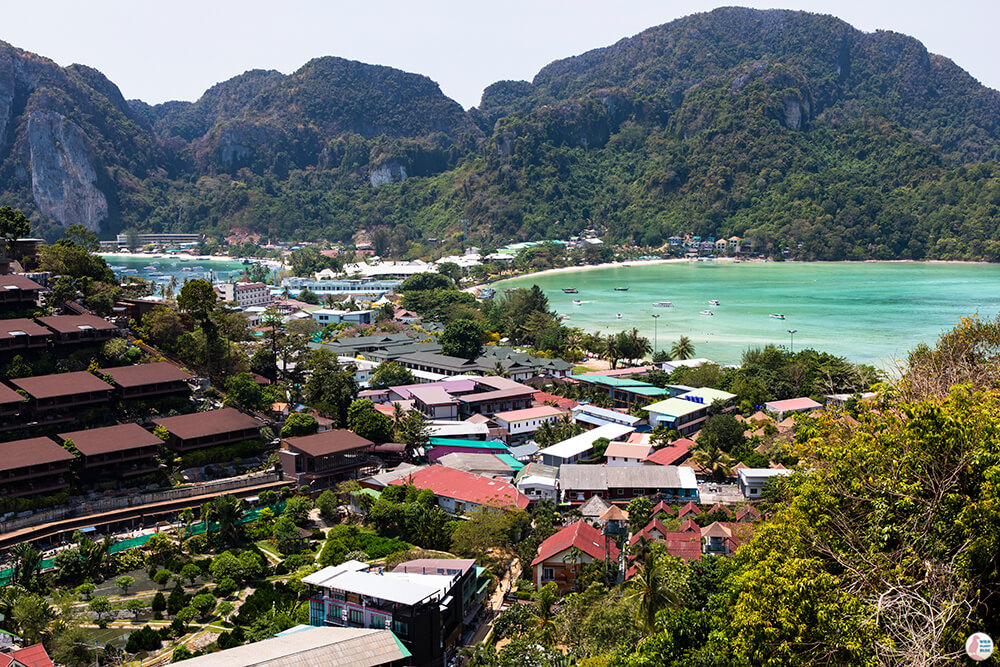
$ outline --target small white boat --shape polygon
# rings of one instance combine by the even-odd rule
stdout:
[[[713,299],[714,300],[709,300],[709,305],[715,306],[719,306],[720,304],[719,300]]]
[[[581,305],[582,303],[583,302],[579,299],[573,299],[572,302],[575,305]]]
[[[782,314],[780,314],[773,313],[768,316],[771,318],[781,320],[785,320],[785,316]]]
[[[616,315],[616,319],[622,319],[622,315],[621,313],[617,313]]]
[[[710,310],[704,310],[699,314],[708,316],[712,316],[715,314]]]
[[[191,267],[182,267],[181,271],[188,272],[193,271],[193,268]]]
[[[669,308],[673,307],[673,306],[672,302],[666,301],[662,301],[660,302],[655,302],[652,304],[654,307]]]

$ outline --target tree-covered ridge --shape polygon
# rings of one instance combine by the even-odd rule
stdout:
[[[62,129],[77,145],[74,170],[96,172],[92,201],[108,209],[100,230],[199,231],[222,237],[237,229],[292,240],[349,241],[359,229],[391,228],[398,239],[392,254],[427,255],[431,236],[457,246],[466,220],[471,242],[487,246],[571,235],[589,227],[605,230],[608,240],[659,249],[672,234],[752,238],[755,251],[804,259],[1000,259],[997,224],[1000,186],[995,158],[1000,154],[1000,93],[983,87],[949,60],[928,54],[920,42],[891,32],[863,33],[832,17],[798,12],[728,8],[688,17],[542,69],[533,82],[501,81],[488,87],[479,108],[465,112],[425,76],[329,57],[312,60],[290,76],[256,69],[213,87],[195,103],[129,104],[100,73],[81,66],[65,68],[5,45],[0,48],[0,188],[6,201],[31,214],[38,232],[54,238],[70,223],[58,202],[41,205],[40,190],[56,197],[80,184],[60,182],[58,141],[39,141]]]

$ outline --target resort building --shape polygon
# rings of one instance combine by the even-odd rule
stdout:
[[[348,561],[339,565],[324,568],[303,578],[302,582],[318,589],[309,599],[309,625],[363,628],[377,628],[389,630],[400,640],[412,657],[406,664],[434,666],[443,665],[445,652],[450,647],[445,644],[446,638],[455,637],[454,619],[458,617],[458,628],[461,629],[461,614],[463,574],[422,574],[403,572],[368,571],[369,565],[356,561]]]
[[[186,661],[190,667],[313,667],[319,665],[334,667],[402,667],[410,664],[410,653],[391,630],[370,628],[326,627],[307,627],[294,627],[271,638],[191,658]]]
[[[559,467],[565,464],[570,464],[593,457],[593,446],[596,441],[603,438],[613,442],[624,438],[635,430],[631,427],[618,424],[606,424],[563,441],[539,451],[543,463],[550,466]]]
[[[251,307],[265,307],[273,304],[273,297],[268,286],[261,282],[236,282],[234,283],[222,283],[215,286],[220,298],[224,301],[235,303],[240,309]]]
[[[430,420],[459,420],[459,403],[458,399],[438,384],[420,386],[413,386],[408,389],[408,395],[413,401],[413,407]]]
[[[669,501],[688,501],[697,502],[699,496],[696,477],[691,469],[675,466],[618,466],[569,464],[561,466],[559,473],[559,484],[563,502],[579,505],[595,494],[613,502],[627,503],[635,498],[644,497]]]
[[[331,309],[319,309],[311,312],[311,318],[321,325],[348,323],[355,324],[371,324],[374,320],[374,311],[370,310],[358,310],[354,311]]]
[[[83,314],[85,315],[59,315],[37,318],[37,321],[55,333],[55,344],[60,345],[88,344],[104,342],[118,335],[119,328],[101,317]]]
[[[807,397],[766,402],[764,406],[765,411],[775,413],[778,421],[782,421],[789,413],[806,412],[822,409],[823,405]]]
[[[572,380],[606,392],[613,402],[615,407],[629,409],[634,406],[644,404],[650,400],[661,398],[669,396],[669,391],[646,382],[626,378],[610,377],[602,375],[584,374],[569,376]]]
[[[109,377],[123,399],[137,399],[157,397],[176,394],[188,394],[190,389],[187,383],[194,377],[170,362],[156,362],[145,364],[141,364],[103,369],[96,372],[103,377]]]
[[[686,438],[680,438],[667,445],[655,450],[643,459],[644,465],[676,465],[682,463],[690,457],[690,450],[696,446],[695,442]]]
[[[14,354],[19,354],[29,351],[46,349],[54,338],[54,332],[32,320],[23,318],[0,320],[0,352]]]
[[[583,425],[585,429],[608,424],[618,424],[637,428],[645,423],[645,419],[619,411],[603,408],[588,404],[578,405],[571,410],[573,421]]]
[[[373,474],[377,468],[377,463],[370,455],[372,442],[346,429],[337,429],[306,436],[282,438],[279,453],[283,473],[295,480],[297,486],[307,485],[312,491],[328,488],[345,479],[355,479],[360,475]]]
[[[604,453],[608,466],[635,466],[642,465],[643,461],[652,452],[652,448],[648,445],[638,444],[623,442],[611,442]]]
[[[474,559],[423,558],[403,562],[392,569],[393,573],[403,573],[413,575],[427,575],[458,577],[448,594],[461,603],[457,605],[448,604],[442,616],[442,633],[445,647],[454,647],[461,639],[461,631],[472,629],[476,614],[480,609],[488,591],[490,582],[489,575],[485,569],[477,566]]]
[[[390,485],[404,485],[411,484],[419,489],[429,489],[434,492],[440,507],[447,512],[460,515],[482,506],[515,509],[525,509],[529,503],[529,499],[508,482],[489,478],[440,465],[431,465],[408,474],[405,478],[393,480]]]
[[[676,430],[682,435],[687,435],[700,429],[701,425],[710,415],[711,406],[674,397],[641,408],[649,413],[649,425],[654,429],[661,426]]]
[[[25,276],[13,274],[5,274],[0,279],[0,310],[7,311],[37,305],[44,287]]]
[[[166,429],[169,435],[168,446],[176,451],[182,452],[209,447],[230,444],[247,440],[256,440],[260,437],[259,432],[261,425],[257,420],[233,408],[224,408],[219,410],[155,419],[153,423]]]
[[[496,413],[493,418],[501,429],[505,431],[509,442],[532,434],[544,423],[554,423],[564,414],[559,409],[549,406],[541,406],[512,411]]]
[[[70,463],[76,457],[48,437],[38,437],[4,443],[0,443],[0,498],[9,498],[40,494],[52,494],[70,486]]]
[[[107,404],[114,388],[89,372],[80,372],[63,373],[14,379],[9,381],[14,387],[27,393],[29,397],[29,407],[39,422],[72,421],[78,417],[80,409]]]
[[[514,484],[519,491],[529,498],[532,503],[542,500],[558,500],[557,482],[559,468],[532,461],[522,468],[515,477]]]
[[[764,487],[770,480],[777,477],[790,475],[792,471],[787,469],[751,468],[743,468],[738,471],[738,485],[741,492],[746,499],[756,499],[760,498]]]
[[[17,428],[23,425],[23,420],[17,419],[27,403],[27,399],[17,392],[5,385],[0,384],[0,429],[9,428]]]
[[[282,280],[282,287],[287,288],[291,294],[296,295],[307,289],[321,297],[332,296],[337,300],[346,300],[350,298],[365,301],[375,301],[386,294],[394,291],[400,284],[402,280],[365,278],[359,279],[341,279],[319,280],[311,278],[291,277]]]
[[[156,458],[162,441],[157,437],[137,424],[123,424],[113,426],[58,434],[65,447],[70,443],[81,453],[83,474],[95,480],[104,479],[124,479],[154,473],[160,468]]]
[[[460,413],[464,418],[473,415],[494,415],[498,413],[520,411],[530,408],[533,402],[534,388],[524,385],[519,385],[515,387],[465,394],[458,397]]]
[[[559,531],[545,540],[539,545],[536,556],[532,563],[532,578],[537,589],[550,582],[556,582],[560,596],[577,589],[577,580],[588,563],[596,561],[608,561],[617,562],[620,553],[613,540],[603,534],[585,521],[577,521]]]

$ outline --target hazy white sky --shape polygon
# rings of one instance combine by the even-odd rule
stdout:
[[[697,0],[504,0],[490,3],[474,0],[373,1],[309,0],[171,0],[163,3],[146,0],[40,0],[3,4],[0,39],[63,64],[80,63],[97,68],[119,86],[126,98],[139,98],[151,103],[174,99],[195,100],[209,86],[250,69],[265,68],[290,73],[315,56],[332,55],[424,74],[438,82],[444,93],[468,107],[478,104],[483,88],[500,79],[529,79],[551,61],[610,44],[648,28],[691,13],[711,10],[722,3]],[[917,37],[932,52],[948,56],[986,85],[1000,89],[1000,63],[995,46],[1000,7],[998,0],[788,0],[782,3],[742,1],[742,6],[799,9],[835,15],[863,30],[887,29]]]

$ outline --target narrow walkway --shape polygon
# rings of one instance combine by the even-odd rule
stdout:
[[[502,608],[505,596],[511,589],[520,576],[521,568],[519,559],[515,558],[489,599],[484,602],[483,620],[467,645],[474,646],[484,641],[492,631],[494,621]]]

